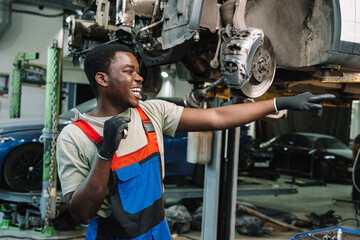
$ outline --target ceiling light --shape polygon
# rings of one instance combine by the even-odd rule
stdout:
[[[165,78],[169,77],[168,76],[168,73],[163,71],[162,73],[161,71],[161,76]]]

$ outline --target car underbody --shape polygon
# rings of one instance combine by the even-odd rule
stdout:
[[[144,88],[151,95],[156,95],[161,89],[152,87],[161,85],[156,69],[161,65],[175,64],[179,78],[192,83],[195,89],[200,89],[224,76],[225,80],[217,89],[216,93],[223,93],[228,87],[233,97],[253,98],[269,95],[287,95],[307,91],[315,93],[332,93],[345,101],[360,98],[360,93],[359,80],[360,60],[359,43],[342,40],[341,32],[340,2],[331,0],[303,1],[269,0],[229,1],[207,0],[186,0],[182,1],[170,0],[136,0],[130,1],[120,0],[76,1],[87,8],[87,13],[69,18],[70,41],[69,45],[74,54],[74,62],[81,62],[81,57],[96,44],[107,42],[119,42],[131,46],[138,55],[148,74]]]

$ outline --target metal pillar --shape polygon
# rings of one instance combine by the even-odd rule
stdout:
[[[203,209],[202,228],[201,239],[212,240],[231,240],[235,239],[236,200],[237,196],[238,161],[239,159],[240,137],[240,127],[228,130],[214,132],[213,150],[212,161],[205,166],[205,176],[203,202]],[[220,106],[220,100],[218,99],[215,106]]]
[[[12,80],[12,88],[11,101],[10,114],[10,118],[19,118],[20,116],[21,96],[21,92],[22,82],[21,84],[22,73],[23,69],[29,64],[29,60],[35,60],[39,58],[39,53],[18,53],[15,58],[13,65],[15,67],[13,71]]]
[[[237,188],[238,166],[239,155],[240,137],[240,127],[238,128],[226,130],[226,133],[223,139],[224,146],[223,151],[224,154],[221,163],[220,186],[219,208],[218,223],[218,235],[217,239],[222,240],[231,240],[235,239],[235,230],[236,208]]]
[[[217,235],[218,206],[219,202],[219,195],[220,173],[221,151],[222,131],[214,131],[213,146],[212,159],[209,164],[205,165],[204,193],[203,194],[203,203],[202,224],[201,239],[211,240],[215,240]],[[216,106],[220,106],[220,101],[221,100],[217,99]]]
[[[53,40],[53,46],[48,49],[47,56],[46,92],[45,118],[45,122],[43,131],[44,141],[43,173],[42,195],[40,202],[41,217],[44,219],[45,223],[43,234],[48,235],[52,235],[54,232],[52,227],[49,227],[49,220],[55,218],[56,212],[56,180],[57,176],[56,168],[55,145],[58,132],[58,119],[60,100],[60,88],[61,66],[61,49],[57,47],[57,41]]]
[[[201,239],[216,240],[217,232],[218,211],[219,199],[220,169],[221,155],[221,147],[222,131],[214,131],[213,151],[213,155],[211,163],[206,165],[205,168],[204,192],[203,195],[203,205],[202,224]]]

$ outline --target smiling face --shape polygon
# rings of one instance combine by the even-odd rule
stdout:
[[[140,92],[141,90],[143,79],[138,73],[139,71],[139,65],[137,60],[133,54],[128,52],[116,52],[115,55],[114,60],[111,62],[107,76],[108,81],[107,88],[105,93],[106,97],[112,105],[123,111],[130,107],[135,108],[139,106],[139,101],[141,98]]]

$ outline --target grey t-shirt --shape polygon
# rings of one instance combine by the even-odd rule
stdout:
[[[68,124],[61,132],[57,140],[57,149],[58,173],[61,184],[63,195],[76,190],[89,173],[94,160],[96,157],[96,147],[80,128],[72,124]],[[150,119],[154,126],[162,160],[164,164],[163,133],[174,137],[182,112],[183,108],[172,103],[160,100],[149,100],[145,102],[140,102],[140,106]],[[119,148],[116,152],[117,156],[122,156],[136,151],[147,144],[147,140],[142,125],[140,116],[135,108],[130,108],[119,115],[130,117],[131,121],[128,125],[128,136],[120,142]],[[103,204],[97,214],[102,217],[108,217],[111,213],[111,207],[109,199],[109,187],[108,185],[107,194]],[[89,124],[102,136],[102,128]],[[98,117],[97,120],[103,122],[112,117]]]

